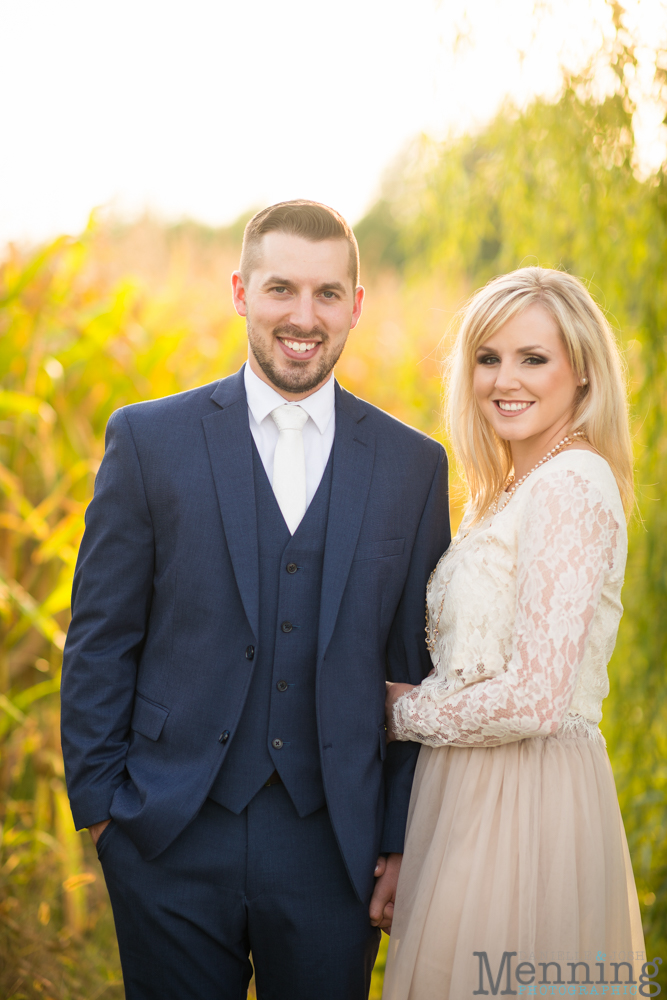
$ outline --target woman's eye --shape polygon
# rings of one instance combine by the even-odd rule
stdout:
[[[499,363],[499,359],[497,356],[489,355],[485,355],[477,359],[479,364],[488,366],[495,363]]]
[[[532,366],[536,365],[540,365],[546,363],[546,358],[539,356],[528,356],[525,360],[525,362]]]

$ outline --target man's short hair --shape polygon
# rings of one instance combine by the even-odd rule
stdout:
[[[244,233],[240,264],[240,269],[244,282],[248,282],[251,273],[257,267],[261,252],[261,240],[267,232],[279,232],[297,236],[313,242],[340,239],[346,240],[349,248],[349,273],[355,290],[359,280],[359,253],[357,241],[350,226],[338,212],[326,205],[308,200],[293,200],[276,204],[260,211],[247,223]]]

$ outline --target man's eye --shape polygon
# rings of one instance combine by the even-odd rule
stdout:
[[[332,299],[336,298],[336,294],[332,291],[330,290],[326,290],[322,293],[324,297],[328,299]]]

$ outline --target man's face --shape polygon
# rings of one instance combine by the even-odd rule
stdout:
[[[361,314],[364,292],[360,286],[354,290],[349,272],[349,245],[342,239],[314,242],[289,234],[271,231],[263,237],[258,263],[245,284],[239,272],[234,272],[232,279],[234,303],[238,314],[246,317],[249,346],[249,362],[253,371],[289,399],[304,398],[326,382],[345,345],[349,331],[356,326]]]

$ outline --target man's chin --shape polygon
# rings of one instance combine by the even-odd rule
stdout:
[[[331,369],[321,365],[309,366],[307,362],[292,362],[285,365],[277,365],[273,362],[267,363],[257,359],[265,375],[276,388],[285,392],[296,394],[311,392],[330,376]]]
[[[278,372],[275,377],[269,374],[270,379],[278,388],[291,393],[303,393],[310,392],[317,388],[321,383],[327,379],[329,372],[322,373],[318,372],[310,373]]]

